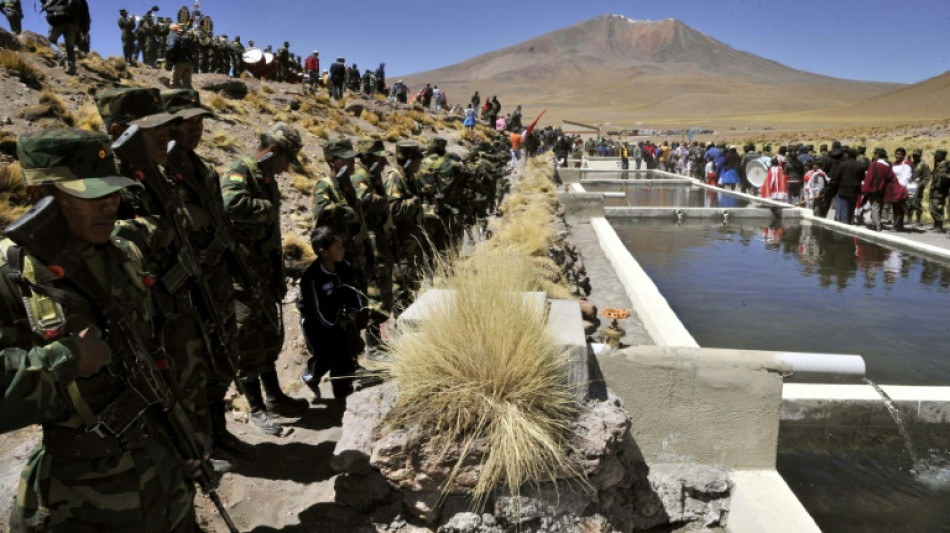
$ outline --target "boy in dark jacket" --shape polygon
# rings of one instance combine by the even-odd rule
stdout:
[[[320,395],[318,386],[321,377],[329,371],[331,376],[334,398],[342,402],[353,390],[353,376],[357,368],[356,357],[362,349],[362,341],[359,335],[358,316],[365,313],[366,300],[354,287],[353,272],[344,258],[343,238],[328,226],[320,226],[312,233],[311,244],[318,258],[307,268],[300,281],[300,293],[296,305],[301,314],[301,325],[311,355],[302,378],[319,399]]]

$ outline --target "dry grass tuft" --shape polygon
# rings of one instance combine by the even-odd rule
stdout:
[[[380,123],[380,117],[375,112],[368,110],[363,110],[359,118],[374,126],[378,126]]]
[[[222,95],[215,93],[209,98],[205,100],[205,105],[217,114],[234,114],[245,115],[246,111],[243,106],[236,102],[230,100]]]
[[[410,110],[405,114],[408,118],[420,124],[425,125],[430,125],[435,122],[433,118],[424,112],[414,110]]]
[[[237,140],[224,130],[215,131],[210,138],[204,138],[201,143],[213,148],[214,148],[228,152],[237,152]]]
[[[555,479],[569,473],[577,475],[578,467],[569,460],[568,436],[578,408],[566,385],[567,356],[547,335],[542,313],[525,305],[519,293],[530,289],[534,275],[531,261],[518,251],[497,249],[494,253],[487,253],[453,265],[443,285],[455,291],[455,297],[430,315],[417,331],[401,336],[393,345],[386,370],[399,386],[399,401],[389,415],[389,422],[401,427],[419,427],[429,439],[425,446],[442,457],[457,446],[461,456],[442,491],[449,491],[460,466],[467,461],[481,461],[481,471],[474,492],[476,506],[484,502],[491,492],[502,486],[516,496],[523,486]],[[475,446],[485,451],[484,457],[468,457]]]
[[[329,106],[331,100],[329,95],[325,93],[321,93],[314,96],[314,100],[315,100],[317,104],[324,106]]]
[[[19,162],[13,162],[8,164],[0,165],[0,229],[4,228],[24,214],[29,208]]]
[[[21,82],[32,88],[37,89],[41,88],[45,75],[29,61],[24,58],[20,53],[4,49],[0,51],[0,66],[11,72],[19,78]]]
[[[244,99],[244,101],[263,114],[272,115],[278,113],[277,108],[265,99],[262,96],[262,92],[256,89],[248,92]],[[262,87],[266,87],[266,85],[262,85]]]
[[[261,84],[260,87],[260,92],[264,93],[265,94],[274,94],[275,90],[270,86],[266,84]]]
[[[315,186],[315,181],[303,175],[298,174],[293,177],[292,186],[305,196],[309,196],[312,195],[314,184]]]
[[[78,128],[91,131],[103,131],[104,124],[98,110],[97,106],[91,102],[87,102],[79,109],[79,116],[76,124]]]
[[[282,244],[283,254],[284,258],[291,261],[305,262],[310,263],[317,258],[311,247],[308,240],[301,237],[294,233],[289,233],[284,236]]]
[[[396,142],[411,135],[411,131],[402,125],[398,125],[387,129],[383,136],[384,139],[389,142]]]

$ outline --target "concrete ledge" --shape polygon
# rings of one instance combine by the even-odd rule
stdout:
[[[595,232],[601,247],[625,289],[635,311],[650,335],[659,346],[684,346],[699,347],[697,343],[673,311],[652,280],[636,261],[619,238],[609,222],[604,218],[597,217],[590,220],[591,225]]]
[[[599,193],[573,192],[569,193],[557,193],[558,200],[563,207],[565,216],[572,217],[585,218],[604,217],[604,196]],[[572,188],[577,185],[573,183]]]
[[[590,178],[582,178],[581,182],[585,184],[618,185],[642,186],[663,185],[691,185],[691,180],[684,178],[646,178],[638,176],[634,176],[626,179],[620,178],[602,178],[598,177]],[[639,174],[645,174],[645,172],[640,171]]]
[[[589,354],[579,302],[572,300],[562,300],[548,299],[547,330],[556,343],[567,351],[570,364],[569,369],[569,382],[575,397],[582,401],[588,399],[590,389]]]
[[[703,350],[696,348],[651,347],[645,346],[603,352],[596,357],[607,387],[623,401],[625,407],[632,415],[631,433],[648,462],[692,462],[709,465],[719,465],[731,469],[751,469],[774,468],[778,441],[782,378],[775,370],[774,361],[752,354],[744,358],[731,354],[710,352],[710,357],[701,356]]]
[[[737,533],[756,533],[760,532],[779,533],[817,533],[821,532],[814,520],[803,507],[782,477],[775,470],[730,471],[730,478],[733,484],[727,531]]]
[[[691,220],[711,220],[722,221],[724,212],[728,213],[729,219],[759,219],[772,220],[775,216],[771,209],[747,207],[708,208],[687,207],[605,207],[604,216],[610,218],[668,218],[675,221],[678,212],[683,212],[684,222]]]

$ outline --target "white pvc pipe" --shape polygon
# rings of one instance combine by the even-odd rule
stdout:
[[[602,193],[605,198],[622,198],[626,196],[626,192],[604,192]]]
[[[778,362],[789,365],[794,372],[865,376],[866,366],[864,359],[859,355],[850,355],[819,353],[776,352],[775,357]]]

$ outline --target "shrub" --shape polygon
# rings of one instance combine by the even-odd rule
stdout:
[[[310,196],[312,194],[315,181],[303,175],[298,174],[293,177],[292,186],[300,192],[306,196]]]
[[[201,142],[207,146],[228,152],[236,152],[237,143],[236,139],[223,130],[218,130],[212,134],[211,138],[206,138]]]
[[[79,117],[77,120],[77,128],[93,131],[102,131],[104,124],[99,113],[98,107],[93,102],[88,102],[83,104],[79,111]]]
[[[19,161],[7,164],[0,165],[0,229],[4,228],[17,219],[29,209],[24,186]]]
[[[374,126],[378,126],[380,122],[380,117],[375,112],[368,110],[363,110],[360,116],[361,119]]]
[[[21,82],[34,89],[40,89],[45,76],[40,70],[18,53],[10,50],[2,49],[0,52],[0,66],[6,69],[19,78]]]

